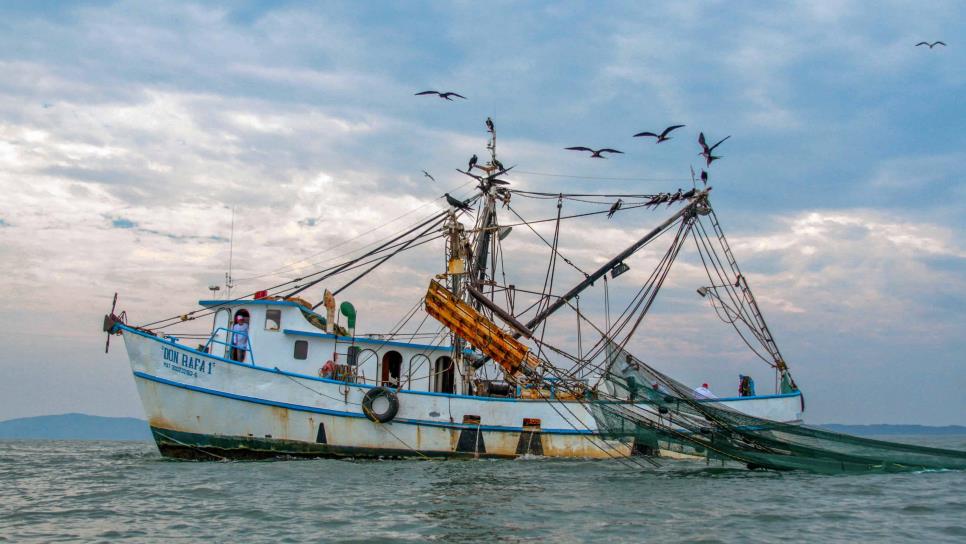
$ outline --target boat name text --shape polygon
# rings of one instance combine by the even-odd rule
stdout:
[[[195,357],[185,353],[181,353],[176,350],[162,346],[163,354],[163,363],[164,367],[185,375],[192,377],[198,377],[199,374],[212,374],[213,361],[205,360],[199,357]]]

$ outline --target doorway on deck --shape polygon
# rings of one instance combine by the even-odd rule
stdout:
[[[382,359],[382,363],[380,385],[398,388],[400,384],[401,370],[403,359],[402,355],[396,351],[393,350],[386,352]]]
[[[446,393],[455,393],[455,366],[452,359],[447,356],[441,356],[436,359],[433,370],[433,377],[432,381],[435,392]]]

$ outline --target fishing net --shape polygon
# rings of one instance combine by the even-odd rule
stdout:
[[[752,468],[764,468],[778,470],[802,470],[825,474],[955,469],[966,470],[966,452],[863,438],[798,424],[777,422],[750,416],[716,403],[702,402],[688,387],[657,371],[623,350],[614,349],[597,399],[591,401],[591,410],[602,433],[611,438],[633,441],[638,452],[690,456],[741,462]]]

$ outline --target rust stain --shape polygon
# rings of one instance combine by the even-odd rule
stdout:
[[[181,429],[176,425],[172,421],[160,416],[156,416],[149,418],[149,425],[152,427],[163,429],[180,431]]]
[[[289,429],[289,421],[290,411],[286,408],[271,406],[270,411],[271,417],[276,425],[274,429],[277,433],[275,438],[287,438],[290,436]]]

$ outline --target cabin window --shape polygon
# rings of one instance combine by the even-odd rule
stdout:
[[[379,358],[377,353],[370,349],[362,349],[357,355],[357,374],[361,375],[364,381],[378,382],[378,368]]]
[[[432,382],[434,385],[434,391],[442,393],[455,393],[455,366],[452,359],[447,356],[442,356],[436,359],[433,370],[433,377]]]
[[[296,340],[294,346],[294,358],[297,360],[306,360],[308,357],[308,342],[304,340]]]
[[[428,378],[431,371],[432,364],[430,358],[424,354],[416,354],[410,360],[407,380],[410,384],[410,387],[415,387],[415,384],[422,382]],[[419,387],[428,389],[428,384],[424,384]]]
[[[380,385],[399,388],[401,380],[401,370],[403,359],[402,355],[396,351],[393,350],[386,352],[382,359],[382,363]]]
[[[281,310],[277,309],[267,309],[266,312],[265,326],[265,330],[270,331],[276,331],[280,330]]]

